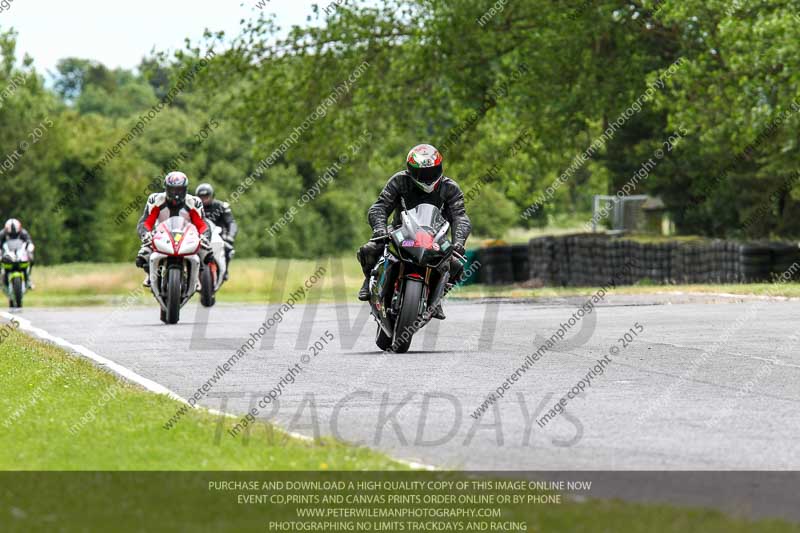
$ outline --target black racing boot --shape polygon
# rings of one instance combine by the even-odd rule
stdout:
[[[369,278],[366,278],[358,294],[358,299],[361,301],[369,301],[370,297],[369,288]]]
[[[147,258],[143,254],[144,248],[139,251],[139,253],[136,258],[135,263],[136,267],[140,268],[144,271],[146,275],[141,285],[146,288],[151,288],[150,276],[150,272],[147,266]]]
[[[435,318],[441,320],[445,320],[446,318],[441,305],[440,303],[435,309],[432,314],[432,318]]]

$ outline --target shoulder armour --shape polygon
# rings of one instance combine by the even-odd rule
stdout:
[[[186,206],[200,210],[203,210],[203,205],[202,200],[198,197],[191,195],[186,194],[185,201]]]
[[[157,192],[151,194],[148,199],[148,204],[150,207],[163,205],[166,200],[166,194],[163,192]]]
[[[459,192],[461,191],[461,187],[460,186],[456,181],[451,178],[447,176],[444,176],[442,180],[442,185],[445,185]]]

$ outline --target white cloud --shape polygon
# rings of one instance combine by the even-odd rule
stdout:
[[[0,27],[7,29],[10,25],[18,31],[18,56],[26,53],[34,58],[36,67],[40,72],[53,71],[58,60],[70,56],[95,59],[110,67],[134,68],[151,50],[174,50],[183,48],[185,37],[198,42],[206,28],[215,31],[224,30],[229,37],[238,34],[240,19],[256,17],[261,12],[256,6],[258,0],[116,0],[14,0],[11,8],[0,15]],[[279,25],[284,29],[297,25],[307,25],[306,17],[312,13],[313,0],[270,0],[265,12],[277,14]]]

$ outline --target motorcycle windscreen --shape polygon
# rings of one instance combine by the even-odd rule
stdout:
[[[26,250],[27,251],[26,243],[20,239],[11,239],[5,242],[3,246],[5,252],[9,253],[13,259],[20,261],[28,261]]]
[[[434,241],[434,237],[441,228],[445,225],[446,221],[437,207],[430,204],[422,204],[408,211],[409,224],[404,225],[403,233],[411,237],[401,243],[404,252],[420,263],[427,263],[438,262],[441,258],[442,252],[439,247]]]
[[[442,227],[446,222],[440,211],[436,206],[429,204],[422,204],[409,211],[409,214],[419,226],[429,231],[434,236]]]
[[[174,216],[169,218],[163,222],[164,227],[171,233],[184,233],[187,229],[190,224],[188,220],[182,217],[178,216]]]
[[[4,245],[10,251],[17,251],[25,248],[25,242],[20,239],[8,239]]]
[[[179,216],[167,218],[159,227],[156,237],[156,249],[161,252],[170,255],[184,255],[193,253],[199,244],[199,239],[195,228],[186,218]]]

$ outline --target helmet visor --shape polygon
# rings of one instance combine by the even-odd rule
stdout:
[[[442,175],[442,165],[434,165],[434,166],[423,168],[412,168],[411,172],[415,180],[427,185],[433,185]]]
[[[187,186],[166,186],[166,196],[168,201],[174,205],[182,203],[185,199],[187,192]]]

